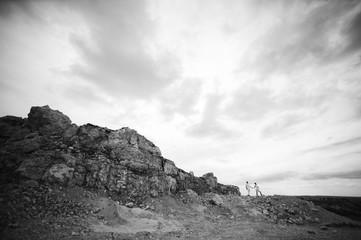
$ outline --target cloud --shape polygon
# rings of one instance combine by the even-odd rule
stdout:
[[[274,173],[267,175],[262,175],[256,179],[257,182],[270,183],[294,179],[309,180],[313,180],[338,179],[361,179],[361,170],[351,170],[353,171],[348,171],[328,172],[306,173],[302,173],[294,171],[289,171]],[[252,179],[252,177],[248,177],[248,179]]]
[[[335,61],[344,56],[345,50],[348,49],[359,50],[359,30],[358,31],[359,20],[357,16],[352,22],[350,27],[347,27],[348,20],[354,13],[354,9],[360,8],[361,4],[357,1],[300,1],[289,3],[280,0],[279,4],[266,4],[268,7],[263,4],[259,5],[260,18],[256,19],[255,22],[264,33],[259,36],[249,51],[242,60],[240,66],[240,70],[252,68],[257,69],[262,76],[266,76],[271,73],[278,72],[289,73],[298,69],[303,69],[311,65],[324,64]],[[348,29],[348,35],[343,34],[345,28]],[[351,41],[351,45],[347,44]]]
[[[167,118],[172,117],[176,114],[180,114],[183,116],[188,117],[189,115],[193,115],[197,113],[197,104],[200,100],[203,84],[202,79],[184,79],[182,78],[163,90],[163,92],[159,98],[159,101],[161,105],[161,111]]]
[[[302,150],[302,154],[313,152],[321,151],[325,151],[329,150],[334,149],[337,147],[341,148],[353,145],[361,144],[361,137],[355,137],[357,138],[353,138],[343,141],[341,141],[326,145],[321,147],[313,148],[303,151]]]
[[[231,95],[231,100],[227,104],[225,108],[227,114],[239,120],[243,121],[247,121],[258,120],[264,117],[271,111],[272,111],[276,104],[272,98],[272,92],[270,89],[263,87],[258,87],[250,83],[237,88],[239,89]]]
[[[257,181],[262,182],[269,182],[267,183],[273,182],[282,181],[298,177],[299,175],[299,173],[295,171],[287,171],[283,172],[273,173],[268,175],[264,175],[259,178],[257,178]]]
[[[188,128],[186,131],[189,135],[199,137],[208,137],[210,136],[218,138],[227,139],[232,139],[241,135],[240,132],[229,128],[223,125],[219,119],[221,118],[220,113],[221,113],[220,108],[221,103],[224,96],[220,94],[209,94],[207,97],[205,106],[203,112],[202,119],[197,123]]]
[[[0,1],[0,17],[6,19],[14,15],[14,14],[18,14],[19,12],[20,11],[31,17],[29,18],[38,20],[40,19],[33,6],[33,2],[32,1],[20,0],[2,0],[4,1]]]
[[[312,180],[329,179],[333,178],[340,179],[361,179],[361,170],[354,170],[352,171],[341,172],[325,173],[319,173],[309,174],[305,176],[303,176],[303,179],[308,180]]]
[[[288,180],[298,178],[300,175],[300,173],[296,171],[283,171],[281,172],[275,171],[271,173],[264,173],[256,175],[255,174],[251,175],[247,173],[241,173],[238,175],[242,176],[242,179],[252,182],[252,181],[266,183],[271,183]]]
[[[352,19],[347,27],[344,28],[346,29],[345,31],[348,37],[349,44],[348,45],[345,49],[345,53],[353,53],[359,51],[361,48],[361,9],[360,9],[356,16]]]
[[[262,128],[261,133],[262,137],[268,138],[269,137],[278,136],[283,134],[288,133],[291,127],[308,119],[308,117],[306,113],[296,112],[288,112],[288,113],[281,115],[279,115],[264,127]]]
[[[90,86],[84,85],[77,83],[73,83],[72,85],[64,87],[63,96],[68,99],[73,101],[73,103],[82,104],[80,105],[87,106],[92,105],[92,103],[102,104],[106,104],[106,102],[104,98],[100,96],[99,91]]]
[[[110,94],[115,97],[125,97],[148,98],[154,95],[170,84],[177,76],[179,63],[176,57],[169,52],[160,48],[156,55],[151,54],[151,49],[149,48],[150,40],[154,34],[154,26],[146,11],[146,3],[143,1],[108,1],[104,2],[89,2],[82,4],[78,2],[74,4],[74,8],[82,14],[88,24],[91,38],[89,43],[81,36],[73,35],[71,39],[72,44],[77,48],[81,56],[80,63],[73,66],[71,71],[86,80],[93,83]]]

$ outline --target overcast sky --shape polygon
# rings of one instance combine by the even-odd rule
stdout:
[[[177,1],[158,0],[140,1],[9,1],[0,1],[0,116],[9,115],[27,117],[31,106],[47,105],[64,113],[77,125],[88,123],[115,129],[127,126],[136,130],[160,147],[163,156],[174,161],[177,166],[186,171],[193,171],[197,177],[212,171],[221,183],[238,185],[244,194],[244,181],[257,182],[264,194],[354,195],[361,196],[361,1],[276,1],[260,0],[238,1],[181,0]]]

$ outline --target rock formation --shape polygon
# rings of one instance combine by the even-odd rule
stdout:
[[[58,111],[53,110],[48,106],[42,107],[32,107],[27,118],[8,116],[0,118],[0,151],[1,183],[5,183],[20,176],[25,179],[29,179],[48,184],[76,185],[104,190],[115,200],[122,202],[130,202],[141,203],[145,198],[172,194],[189,189],[200,195],[209,192],[217,194],[240,194],[238,187],[220,184],[211,172],[201,177],[197,177],[176,167],[173,161],[163,157],[159,148],[134,130],[126,127],[114,130],[89,124],[79,126],[72,124],[70,118]]]

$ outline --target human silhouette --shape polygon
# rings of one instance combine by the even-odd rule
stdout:
[[[258,194],[259,192],[260,196],[263,196],[261,191],[260,191],[259,187],[255,181],[253,189],[257,190],[256,191],[256,195],[258,198]]]

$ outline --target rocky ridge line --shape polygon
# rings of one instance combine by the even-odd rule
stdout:
[[[115,200],[123,203],[132,202],[139,204],[147,198],[173,194],[190,189],[199,194],[209,193],[222,194],[235,194],[240,195],[239,188],[235,186],[219,184],[211,172],[201,177],[197,177],[176,167],[173,161],[163,157],[159,148],[143,136],[131,129],[126,127],[114,130],[89,124],[78,126],[72,123],[69,117],[57,110],[53,110],[48,106],[42,107],[32,107],[27,118],[8,116],[0,117],[0,148],[1,186],[13,181],[18,181],[20,175],[23,180],[34,180],[40,183],[65,185],[75,185],[102,190]]]

